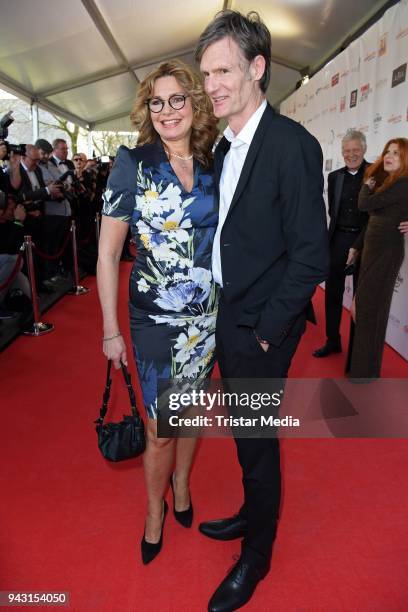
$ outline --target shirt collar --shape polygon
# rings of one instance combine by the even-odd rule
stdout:
[[[30,172],[32,171],[28,169],[26,165],[25,165],[23,161],[21,161],[21,164],[26,172]]]
[[[65,161],[60,159],[56,156],[53,153],[53,157],[56,161],[58,166],[59,163],[64,163],[65,165],[66,161],[65,159]]]
[[[232,143],[239,141],[239,144],[246,144],[249,146],[251,143],[257,128],[267,105],[266,99],[261,104],[251,116],[239,133],[235,136],[230,127],[228,125],[224,132],[224,136]]]

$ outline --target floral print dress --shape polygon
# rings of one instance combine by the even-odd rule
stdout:
[[[157,418],[157,398],[159,381],[172,379],[203,380],[210,376],[215,361],[215,327],[217,304],[217,293],[211,270],[211,253],[218,217],[214,193],[213,171],[204,169],[198,162],[194,161],[194,184],[191,192],[186,192],[170,164],[160,141],[153,144],[132,148],[120,147],[104,195],[103,214],[129,223],[136,243],[137,256],[131,273],[129,291],[130,295],[129,306],[132,343],[147,414],[151,418]]]

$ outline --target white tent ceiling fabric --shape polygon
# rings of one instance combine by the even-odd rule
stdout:
[[[280,102],[294,87],[303,69],[319,65],[353,31],[385,4],[385,0],[275,0],[152,0],[29,0],[0,0],[0,87],[91,130],[131,130],[129,115],[139,83],[149,71],[165,59],[178,58],[194,66],[194,48],[199,35],[216,13],[226,6],[245,13],[256,9],[270,29],[273,40],[272,80],[267,95],[272,105]]]

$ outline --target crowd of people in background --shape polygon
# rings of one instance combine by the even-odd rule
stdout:
[[[41,138],[34,143],[25,145],[25,155],[8,152],[6,144],[0,144],[0,320],[20,317],[22,328],[27,324],[27,312],[30,319],[31,309],[25,305],[32,300],[27,274],[26,264],[21,263],[21,269],[10,284],[5,284],[16,265],[18,255],[25,236],[30,235],[36,248],[34,256],[37,290],[40,295],[54,293],[62,281],[71,278],[73,263],[72,250],[68,239],[72,220],[75,219],[80,266],[87,273],[95,273],[97,254],[95,223],[96,215],[101,211],[102,197],[114,159],[103,162],[98,158],[88,159],[85,153],[75,152],[70,157],[68,144],[65,139],[57,138],[51,143]],[[127,260],[131,257],[128,239],[122,256]],[[49,259],[61,251],[60,257]],[[36,250],[49,257],[40,257]]]

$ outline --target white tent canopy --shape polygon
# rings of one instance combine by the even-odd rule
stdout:
[[[382,0],[256,0],[110,0],[0,0],[0,86],[26,100],[90,130],[130,130],[129,114],[139,83],[152,68],[165,59],[178,58],[194,66],[194,49],[198,36],[217,11],[225,7],[245,13],[256,9],[270,29],[273,37],[273,59],[271,84],[268,91],[268,99],[273,104],[279,103],[295,86],[303,74],[323,63],[335,50],[388,2]]]

